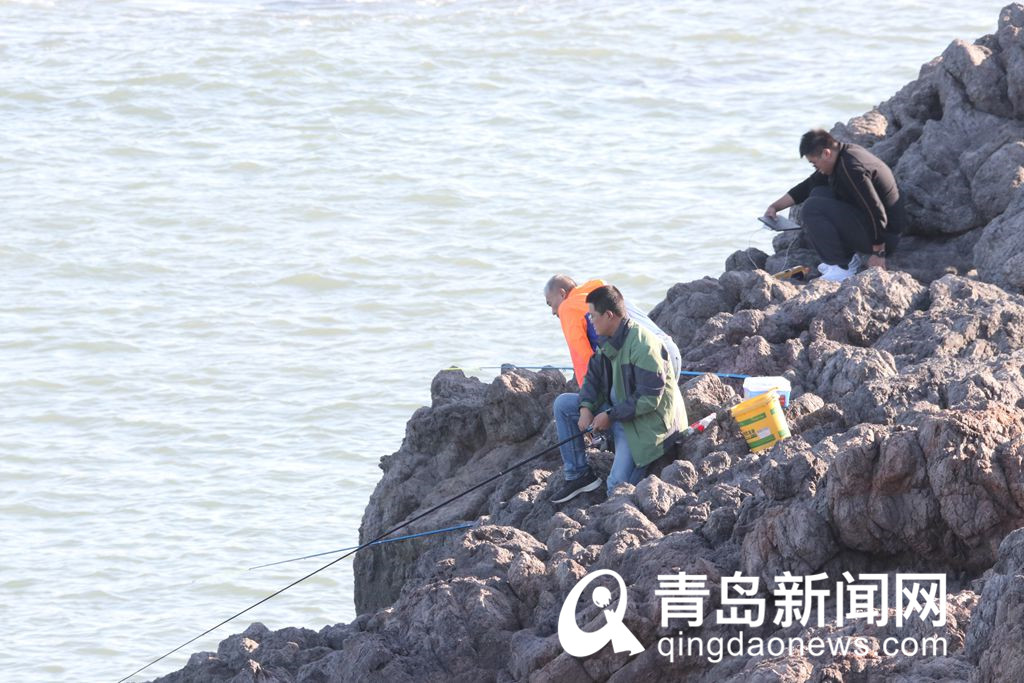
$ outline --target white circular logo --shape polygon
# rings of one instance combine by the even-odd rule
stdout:
[[[645,649],[629,629],[622,621],[627,605],[627,595],[625,583],[617,572],[607,569],[602,569],[587,575],[570,591],[560,611],[558,623],[558,634],[561,645],[568,654],[578,657],[586,657],[595,653],[611,642],[614,652],[628,651],[632,657]],[[601,576],[613,576],[619,586],[619,601],[614,610],[608,608],[611,603],[611,590],[600,585],[594,589],[591,598],[595,605],[604,611],[606,624],[596,631],[590,632],[580,629],[576,621],[576,609],[583,592],[588,585]]]

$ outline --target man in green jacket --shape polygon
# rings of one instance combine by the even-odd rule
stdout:
[[[646,466],[664,454],[687,424],[685,409],[668,353],[658,337],[629,318],[621,292],[615,286],[605,285],[592,291],[586,299],[594,327],[599,336],[599,349],[590,360],[584,384],[579,393],[564,393],[555,400],[554,411],[559,440],[565,441],[576,435],[560,447],[566,483],[551,500],[556,503],[566,502],[581,493],[597,489],[601,481],[587,464],[582,433],[591,427],[596,431],[611,430],[615,438],[615,457],[607,482],[607,492],[611,492],[617,484],[625,482],[636,484],[644,477]]]

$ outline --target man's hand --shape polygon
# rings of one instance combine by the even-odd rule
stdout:
[[[602,412],[595,417],[593,421],[593,426],[596,431],[607,431],[611,426],[612,421],[607,412]]]
[[[586,431],[588,427],[590,427],[594,420],[594,416],[590,409],[581,406],[580,413],[580,418],[578,422],[578,427],[581,432]]]
[[[872,254],[869,258],[867,262],[867,267],[878,267],[884,270],[886,269],[886,263],[885,256],[880,256],[876,254]]]
[[[765,218],[776,219],[778,211],[784,210],[795,205],[795,202],[791,196],[787,193],[773,202],[768,206],[764,213]]]

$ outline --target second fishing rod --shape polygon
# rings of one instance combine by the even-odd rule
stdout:
[[[580,433],[574,435],[556,443],[504,469],[498,473],[451,497],[423,512],[391,528],[372,539],[354,548],[350,551],[256,602],[157,658],[117,682],[122,683],[219,628],[313,576],[362,550],[379,542],[388,536],[431,514],[468,494],[473,492],[520,467],[540,458],[576,438],[580,438]],[[593,431],[593,427],[589,427],[581,433],[589,433]]]

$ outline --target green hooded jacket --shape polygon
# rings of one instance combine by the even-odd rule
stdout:
[[[676,437],[687,425],[687,417],[682,397],[678,387],[678,377],[673,376],[668,353],[656,335],[626,318],[611,337],[602,338],[598,352],[591,358],[580,396],[580,405],[596,413],[604,406],[615,403],[608,412],[611,419],[622,423],[635,465],[643,467],[660,457],[675,443]],[[610,389],[614,389],[615,401],[611,400]]]

